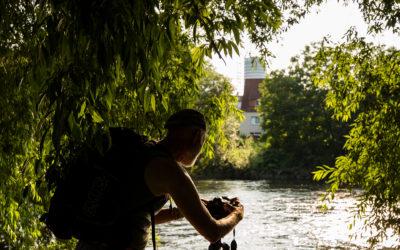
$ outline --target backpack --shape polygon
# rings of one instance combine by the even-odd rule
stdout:
[[[69,163],[69,170],[64,179],[58,184],[50,201],[50,206],[48,212],[42,218],[46,225],[54,234],[58,239],[70,239],[74,237],[78,239],[91,240],[95,240],[104,237],[108,237],[112,234],[119,219],[124,212],[132,208],[134,204],[125,201],[124,197],[126,197],[129,188],[126,187],[127,179],[133,169],[137,168],[136,164],[142,164],[142,159],[145,151],[149,148],[145,145],[148,141],[146,137],[140,135],[129,129],[123,128],[110,128],[110,134],[112,143],[110,149],[103,155],[94,150],[87,148],[82,149],[76,158]],[[126,164],[121,164],[121,159],[125,159],[127,155],[135,160],[135,165],[132,160]]]

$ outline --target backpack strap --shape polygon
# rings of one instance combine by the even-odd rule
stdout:
[[[160,156],[170,158],[172,158],[172,155],[168,153],[168,151],[162,146],[153,141],[149,141],[145,144],[149,147],[153,149],[153,150],[150,151],[150,155],[153,157]],[[153,203],[150,207],[152,233],[152,237],[153,249],[156,250],[157,248],[156,240],[155,223],[155,212],[154,205]],[[172,211],[172,206],[171,197],[169,197],[170,204],[170,208]]]
[[[157,249],[156,242],[155,227],[155,220],[154,209],[155,208],[151,207],[151,221],[152,233],[152,237],[153,249],[155,250]]]

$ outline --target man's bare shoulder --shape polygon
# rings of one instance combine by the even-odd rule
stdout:
[[[156,194],[163,194],[168,193],[172,185],[176,185],[177,183],[181,183],[184,179],[188,178],[187,172],[178,165],[174,160],[162,157],[158,157],[153,159],[147,164],[145,172],[145,178],[148,185],[152,192]]]

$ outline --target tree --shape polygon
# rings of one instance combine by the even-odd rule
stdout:
[[[242,118],[242,112],[237,108],[238,98],[233,95],[234,91],[234,87],[228,79],[222,75],[218,73],[211,67],[207,67],[204,76],[199,79],[199,95],[195,101],[195,107],[205,114],[207,120],[218,120],[218,123],[209,125],[208,131],[219,131],[216,133],[208,135],[208,139],[215,150],[217,148],[222,149],[229,147],[229,144],[235,141],[236,128],[235,123],[231,124],[229,123],[230,119],[238,121]],[[230,124],[234,128],[228,127]],[[214,150],[209,150],[209,152],[213,152]],[[206,158],[212,158],[211,156]]]
[[[211,0],[207,1],[190,0],[166,1],[95,0],[91,1],[47,0],[33,1],[11,0],[0,2],[0,72],[2,112],[1,121],[0,176],[5,182],[0,183],[0,245],[7,245],[17,248],[46,244],[53,241],[38,219],[48,204],[50,193],[46,186],[52,187],[63,175],[63,161],[68,160],[71,145],[78,143],[93,145],[100,151],[104,150],[100,139],[110,125],[123,125],[135,128],[139,132],[158,139],[164,132],[162,126],[167,116],[178,109],[192,105],[192,101],[198,93],[199,87],[196,80],[201,76],[205,57],[215,53],[233,54],[241,44],[241,33],[245,30],[249,33],[251,40],[266,52],[264,42],[269,40],[288,23],[281,13],[286,9],[299,9],[287,15],[289,19],[297,19],[304,11],[293,1],[274,1],[268,2],[257,0],[244,2]],[[210,116],[209,125],[214,128],[221,124],[220,117]],[[216,134],[222,130],[210,130],[211,138],[218,138]],[[217,103],[213,107],[218,114],[219,107]]]
[[[394,33],[399,34],[400,30],[399,22],[400,20],[400,7],[398,1],[382,0],[341,0],[342,3],[345,4],[352,2],[357,4],[360,10],[363,15],[364,20],[368,23],[369,27],[368,28],[370,32],[375,33],[379,33],[385,30],[390,30]],[[306,5],[311,6],[320,4],[326,1],[323,0],[310,0],[306,1]]]
[[[199,79],[199,95],[195,101],[195,107],[203,112],[208,120],[214,120],[219,122],[210,125],[208,131],[217,131],[217,133],[209,133],[207,140],[211,141],[205,148],[206,154],[214,153],[211,155],[206,155],[198,162],[197,166],[194,170],[194,173],[201,176],[208,173],[214,173],[218,172],[219,168],[223,168],[227,165],[236,165],[241,161],[245,162],[247,157],[244,155],[235,155],[234,151],[238,148],[240,139],[237,132],[239,128],[240,122],[243,118],[242,112],[237,108],[238,98],[233,95],[234,91],[234,87],[227,78],[218,73],[212,67],[207,67],[204,76]],[[206,149],[211,146],[213,150]]]
[[[302,55],[303,63],[299,57],[292,59],[292,66],[288,72],[278,71],[271,72],[260,86],[260,101],[259,110],[262,122],[261,126],[265,132],[261,139],[265,146],[262,156],[265,166],[264,173],[277,179],[281,173],[283,178],[307,179],[311,177],[311,172],[316,165],[332,163],[342,151],[346,129],[345,124],[331,119],[332,113],[324,109],[324,101],[327,90],[314,86],[309,76],[313,63],[309,54],[311,49],[307,46]]]
[[[346,153],[342,156],[337,158],[334,167],[323,166],[314,176],[317,180],[326,178],[330,184],[329,192],[332,196],[339,187],[361,187],[364,191],[359,199],[357,217],[366,216],[366,229],[375,229],[375,233],[370,238],[370,243],[374,245],[385,238],[388,229],[393,229],[395,235],[400,235],[399,225],[398,194],[400,190],[398,180],[399,158],[398,145],[399,131],[398,106],[399,94],[399,50],[394,48],[387,48],[367,43],[364,38],[359,38],[354,30],[349,30],[347,42],[334,46],[327,46],[323,44],[316,54],[315,60],[317,65],[313,74],[314,82],[329,89],[327,104],[333,111],[336,118],[345,121],[352,119],[350,133],[345,144]],[[382,31],[389,30],[398,35],[400,34],[400,4],[396,1],[374,0],[352,0],[357,3],[363,14],[364,19],[369,25],[369,31],[377,35]],[[314,0],[310,4],[321,3],[321,0]]]
[[[85,142],[101,150],[101,143],[96,143],[110,125],[126,124],[156,139],[163,133],[161,125],[167,115],[186,104],[186,98],[196,94],[198,87],[194,80],[200,77],[204,57],[215,53],[233,54],[241,44],[241,32],[247,31],[251,40],[267,55],[265,43],[303,16],[310,5],[321,1],[305,1],[304,7],[293,0],[281,1],[266,1],[258,0],[241,2],[234,0],[223,1],[217,0],[200,1],[196,0],[161,1],[99,0],[86,1],[68,0],[41,0],[35,1],[12,0],[0,2],[0,76],[1,88],[0,99],[7,109],[2,109],[1,123],[0,176],[7,181],[0,185],[0,244],[20,248],[51,242],[37,219],[48,203],[49,193],[46,186],[55,182],[62,173],[62,162],[69,154],[69,144],[77,142]],[[387,1],[374,1],[372,7],[364,10],[379,17],[389,25],[398,19],[398,6]],[[389,15],[379,15],[381,10]],[[359,1],[369,4],[373,1]],[[210,119],[210,123],[219,122]]]
[[[370,236],[370,243],[375,244],[386,237],[387,230],[392,228],[395,234],[400,235],[400,211],[398,206],[400,199],[400,115],[399,111],[400,103],[400,50],[366,43],[364,39],[355,37],[349,42],[332,47],[328,46],[321,46],[315,56],[317,64],[313,73],[315,82],[320,86],[324,86],[329,89],[326,102],[338,120],[347,121],[352,119],[350,132],[345,144],[346,153],[337,158],[334,167],[325,166],[315,173],[315,180],[327,178],[330,185],[329,191],[333,194],[341,187],[361,187],[363,191],[358,201],[358,214],[359,218],[366,216],[366,227],[374,229],[376,233]]]

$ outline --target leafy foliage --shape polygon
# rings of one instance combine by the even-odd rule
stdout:
[[[359,187],[364,190],[358,205],[358,216],[367,215],[367,227],[375,229],[375,234],[371,236],[370,242],[374,244],[385,238],[387,229],[391,228],[399,236],[400,230],[399,224],[400,212],[398,206],[400,199],[400,183],[399,179],[400,153],[400,115],[399,111],[400,103],[400,51],[393,48],[387,48],[367,43],[361,38],[354,37],[351,41],[333,47],[321,46],[315,58],[317,65],[314,72],[315,82],[321,86],[326,86],[329,90],[326,102],[329,108],[333,110],[336,118],[345,121],[352,119],[351,128],[349,135],[345,144],[346,154],[337,158],[334,167],[324,167],[315,173],[315,179],[321,179],[326,177],[331,185],[329,191],[334,193],[340,186]],[[372,210],[365,214],[368,209]]]
[[[233,54],[241,44],[241,34],[245,30],[264,54],[269,54],[264,44],[303,16],[309,6],[322,1],[305,1],[304,6],[293,0],[267,1],[258,0],[242,2],[234,0],[213,0],[203,1],[193,0],[161,1],[97,0],[90,1],[48,0],[28,1],[20,0],[0,1],[0,103],[2,108],[0,112],[0,178],[5,181],[0,182],[0,246],[9,246],[17,248],[30,248],[41,245],[57,248],[63,247],[60,242],[55,242],[37,220],[47,205],[50,194],[47,188],[56,182],[62,175],[62,162],[69,156],[71,144],[84,142],[103,151],[101,139],[109,126],[120,125],[129,126],[153,138],[159,138],[163,133],[162,124],[168,115],[178,109],[195,105],[199,91],[197,79],[201,76],[205,57],[215,53]],[[396,27],[398,6],[387,1],[376,1],[378,6],[369,1],[358,1],[362,4],[370,4],[372,8],[363,8],[365,13],[372,13],[371,21],[378,17],[391,27]],[[219,117],[208,115],[211,128],[219,128],[223,123]],[[220,128],[211,131],[209,143],[219,140]],[[211,105],[219,114],[223,114],[219,106]],[[380,15],[379,9],[390,15]],[[207,155],[211,156],[213,151],[207,151]],[[213,110],[209,109],[207,114],[212,114]],[[215,148],[209,144],[208,150]]]
[[[345,124],[331,119],[332,113],[324,109],[324,101],[327,91],[325,89],[314,86],[309,76],[313,66],[310,53],[310,47],[306,47],[302,55],[303,63],[300,57],[293,58],[291,69],[286,73],[282,71],[275,71],[268,75],[264,82],[260,86],[260,92],[261,96],[259,109],[262,119],[261,125],[265,133],[261,139],[266,144],[262,156],[264,164],[271,176],[279,177],[281,174],[284,178],[305,179],[310,178],[310,173],[316,165],[332,163],[342,151],[346,129]]]
[[[400,6],[398,1],[384,0],[341,0],[342,3],[345,4],[352,2],[357,4],[362,14],[364,19],[369,26],[368,28],[370,32],[375,33],[379,33],[385,30],[390,30],[398,34],[400,31],[399,27],[400,15]],[[320,4],[326,1],[323,0],[310,0],[306,1],[306,5],[311,6]]]
[[[199,94],[199,84],[197,80],[203,73],[204,57],[215,53],[233,54],[241,44],[241,33],[246,29],[252,41],[266,53],[263,43],[279,32],[285,21],[281,12],[286,9],[302,9],[292,1],[264,1],[258,0],[245,2],[212,0],[206,1],[191,0],[165,1],[95,0],[91,1],[43,0],[35,1],[12,0],[0,2],[0,55],[1,117],[0,178],[5,181],[0,184],[0,244],[18,248],[29,248],[40,245],[60,247],[43,228],[38,219],[47,206],[50,194],[47,188],[55,184],[63,174],[62,163],[69,157],[71,145],[78,143],[86,143],[95,147],[100,151],[104,150],[102,140],[109,126],[128,126],[153,138],[160,138],[164,133],[162,125],[166,118],[177,109],[194,106]],[[226,108],[230,108],[214,98],[207,110],[211,130],[206,154],[211,156],[213,148],[210,144],[224,138],[219,128]],[[301,15],[295,11],[289,15],[294,20]]]
[[[195,106],[204,113],[207,119],[217,121],[216,123],[209,126],[208,131],[216,131],[208,135],[207,139],[208,143],[205,148],[206,155],[198,163],[196,167],[193,171],[194,175],[201,178],[213,176],[213,178],[226,177],[229,175],[224,170],[233,172],[238,168],[245,168],[248,164],[252,149],[250,145],[243,147],[243,142],[238,133],[240,122],[243,118],[242,112],[237,108],[238,98],[232,95],[234,90],[232,85],[228,79],[220,74],[216,73],[212,68],[207,68],[205,75],[199,80],[200,92]],[[207,152],[213,153],[213,155],[207,155]],[[207,148],[212,146],[212,149]]]
[[[373,32],[377,33],[381,32],[385,30],[391,30],[395,33],[399,33],[400,29],[399,23],[400,19],[400,7],[398,2],[394,1],[381,0],[377,1],[369,0],[362,0],[364,1],[358,0],[360,1],[355,1],[358,3],[359,7],[363,14],[364,19],[370,24],[369,30]]]
[[[208,121],[215,121],[214,123],[210,123],[208,129],[212,133],[208,133],[207,140],[209,142],[204,149],[207,159],[211,159],[213,155],[211,154],[215,151],[225,150],[235,142],[237,138],[236,132],[239,124],[238,122],[243,118],[241,111],[237,108],[238,98],[233,95],[234,89],[232,85],[228,79],[215,71],[211,68],[207,68],[203,77],[199,79],[199,95],[195,101],[195,107],[203,113]]]

